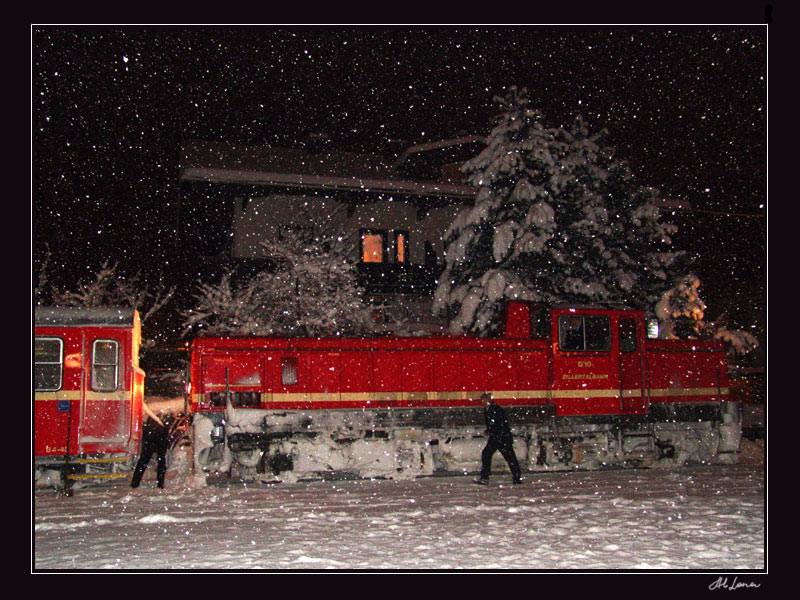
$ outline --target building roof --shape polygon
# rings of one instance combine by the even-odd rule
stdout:
[[[334,151],[311,152],[307,150],[248,146],[217,142],[191,141],[184,144],[181,154],[179,181],[222,183],[375,192],[391,192],[415,195],[466,198],[474,196],[476,190],[471,186],[440,182],[411,180],[398,172],[397,164],[388,164],[381,155]],[[476,141],[471,137],[451,141],[457,145],[461,140]],[[431,147],[441,148],[445,141]]]

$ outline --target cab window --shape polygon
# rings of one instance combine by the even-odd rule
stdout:
[[[635,352],[637,348],[636,323],[634,319],[621,319],[619,322],[619,347],[621,353],[628,353]]]
[[[562,351],[609,351],[611,347],[611,335],[610,320],[608,316],[598,315],[560,315],[559,320],[559,346]]]

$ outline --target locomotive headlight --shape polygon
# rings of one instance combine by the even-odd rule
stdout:
[[[647,335],[648,339],[657,339],[659,334],[659,325],[657,319],[649,319],[647,322]]]

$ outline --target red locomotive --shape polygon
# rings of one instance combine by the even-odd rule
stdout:
[[[37,481],[46,482],[52,472],[59,472],[66,490],[75,479],[124,477],[139,449],[142,422],[144,373],[139,367],[138,355],[141,338],[139,314],[132,308],[37,308],[35,312],[34,366],[34,467]]]
[[[549,310],[528,303],[510,302],[505,310],[505,336],[491,339],[462,336],[300,339],[245,337],[208,337],[195,339],[192,346],[190,407],[194,417],[194,468],[207,472],[235,472],[244,477],[314,478],[352,473],[357,476],[409,477],[449,471],[475,471],[479,466],[484,425],[481,393],[488,392],[506,409],[514,430],[516,455],[527,470],[591,469],[619,465],[675,465],[690,462],[735,461],[740,443],[740,410],[729,396],[725,349],[722,342],[647,340],[643,312],[633,310],[561,308]]]

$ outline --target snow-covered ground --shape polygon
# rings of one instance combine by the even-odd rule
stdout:
[[[701,466],[670,470],[616,470],[596,472],[527,474],[524,485],[511,487],[508,473],[494,473],[489,487],[474,485],[472,476],[438,477],[409,480],[320,481],[276,484],[223,482],[202,485],[179,470],[162,491],[155,488],[151,466],[143,486],[134,491],[121,482],[104,487],[84,487],[67,499],[51,489],[37,490],[33,498],[33,570],[61,569],[227,570],[276,569],[321,571],[331,569],[364,570],[595,570],[766,570],[765,470],[762,458],[763,443],[745,442],[741,462],[734,466]]]

